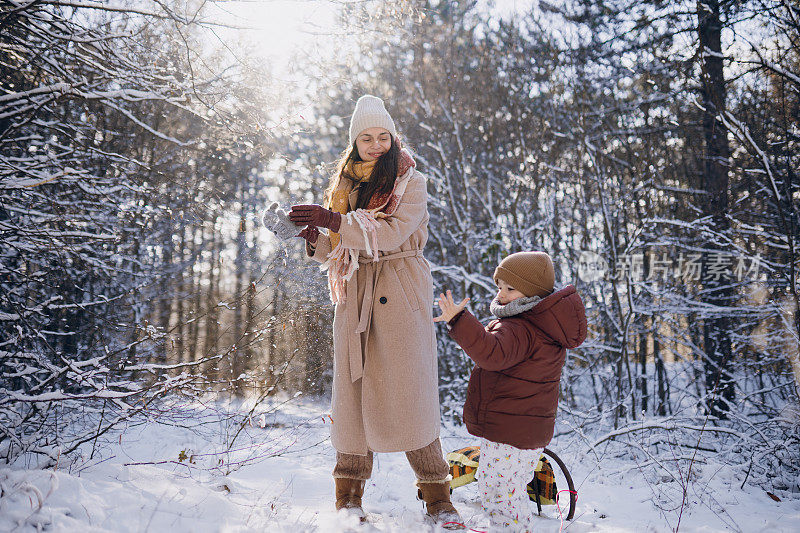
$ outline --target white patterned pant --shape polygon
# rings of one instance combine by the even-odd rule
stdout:
[[[542,449],[529,450],[481,439],[481,450],[478,469],[476,476],[484,510],[488,513],[493,530],[522,531],[532,531],[533,505],[527,494],[526,485],[532,479],[535,468],[542,453]]]

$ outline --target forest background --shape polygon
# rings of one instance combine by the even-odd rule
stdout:
[[[702,457],[717,457],[734,466],[742,482],[779,494],[800,493],[800,314],[800,255],[800,6],[789,0],[669,2],[588,0],[495,6],[471,1],[309,2],[142,1],[2,0],[0,12],[0,458],[45,466],[141,412],[159,412],[164,397],[230,395],[261,401],[276,395],[326,396],[330,393],[333,315],[324,275],[304,257],[300,242],[283,245],[260,225],[259,214],[268,203],[319,203],[341,150],[355,99],[366,92],[382,96],[429,183],[430,238],[426,251],[438,290],[450,288],[485,321],[493,293],[492,270],[503,256],[520,250],[543,249],[555,259],[557,285],[575,284],[588,308],[589,338],[568,357],[562,382],[559,435],[577,434],[593,445],[615,440],[621,457],[640,453],[656,471],[684,471]],[[471,362],[441,330],[438,343],[443,416],[458,424]],[[265,24],[299,10],[315,25],[291,35],[277,32],[265,47]]]

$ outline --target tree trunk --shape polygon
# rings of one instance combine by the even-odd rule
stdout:
[[[221,271],[219,267],[220,255],[220,240],[216,225],[216,218],[213,218],[211,226],[211,237],[210,241],[211,249],[210,265],[208,277],[208,285],[205,297],[206,305],[206,316],[204,342],[204,356],[217,356],[219,349],[219,326],[218,322],[219,314],[218,302],[219,290],[219,280]],[[220,368],[222,364],[220,360],[215,359],[210,363],[214,366],[205,369],[207,375],[213,380],[219,379]]]
[[[167,363],[170,362],[170,357],[172,349],[169,332],[170,328],[173,300],[171,293],[173,288],[171,281],[171,276],[162,274],[159,286],[158,303],[159,301],[159,311],[157,317],[159,330],[164,334],[163,341],[163,345],[161,353],[162,361]],[[171,238],[172,232],[171,229],[166,234],[162,242],[163,247],[162,252],[162,269],[171,270],[173,267],[173,244]]]
[[[190,316],[191,320],[188,335],[188,359],[193,362],[201,358],[203,355],[198,353],[199,343],[199,325],[202,303],[201,291],[202,283],[202,273],[193,268],[190,271],[193,275],[191,281],[193,289],[193,310]],[[204,227],[202,224],[197,226],[192,232],[191,247],[192,265],[194,267],[199,260],[198,240],[202,243],[204,239]]]
[[[249,205],[245,197],[247,193],[247,185],[244,179],[240,179],[240,217],[236,239],[237,249],[235,263],[235,274],[236,278],[235,287],[236,300],[234,304],[234,312],[233,337],[236,348],[231,355],[231,376],[234,381],[234,391],[238,396],[243,394],[243,384],[239,377],[246,372],[246,363],[243,346],[246,341],[244,335],[247,330],[244,327],[242,313],[243,304],[245,299],[244,293],[247,281],[246,276],[246,266],[248,250],[247,233],[247,212]]]
[[[272,385],[273,381],[273,366],[276,360],[275,356],[277,351],[277,329],[279,326],[279,320],[277,320],[279,299],[279,288],[276,283],[273,289],[273,295],[271,305],[271,315],[269,321],[269,330],[267,351],[266,358],[264,365],[266,369],[267,378],[265,381],[268,387]]]
[[[246,314],[244,330],[247,337],[247,341],[244,345],[244,354],[246,361],[250,362],[255,361],[255,349],[254,342],[257,337],[255,333],[256,295],[256,277],[252,263],[248,269],[248,287],[246,301]],[[252,241],[250,247],[251,253],[255,254],[257,250],[257,232],[254,227],[252,234]]]
[[[185,315],[186,309],[185,301],[186,296],[185,285],[185,266],[186,257],[185,252],[188,229],[183,221],[180,222],[181,234],[180,247],[177,253],[177,261],[180,266],[177,276],[176,287],[177,311],[176,336],[177,336],[175,349],[177,362],[182,363],[186,361],[185,353],[186,337],[188,326],[186,322],[187,318]]]
[[[656,389],[658,397],[658,401],[654,411],[657,416],[665,416],[668,399],[668,395],[666,387],[666,375],[664,361],[660,352],[659,330],[661,326],[660,321],[654,318],[653,323],[653,349],[654,367],[656,382]]]
[[[728,211],[728,172],[730,151],[726,128],[718,118],[726,110],[726,92],[721,44],[721,27],[719,0],[700,0],[697,4],[701,70],[702,124],[705,142],[705,150],[702,169],[704,214],[710,216],[714,230],[720,233],[726,233],[729,226],[726,216]],[[731,356],[731,345],[729,321],[725,315],[707,316],[704,322],[704,366],[706,390],[708,397],[706,407],[712,416],[727,418],[729,403],[734,397],[734,381],[729,371]],[[732,303],[732,292],[727,286],[729,282],[724,277],[707,276],[709,255],[705,253],[703,270],[704,302],[723,309]],[[713,253],[717,250],[722,250],[720,243],[709,240],[705,244],[705,248]]]

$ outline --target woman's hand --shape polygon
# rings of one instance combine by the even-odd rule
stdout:
[[[446,290],[446,295],[440,292],[440,297],[437,303],[442,311],[442,315],[434,318],[434,322],[448,322],[465,308],[470,299],[465,297],[459,304],[455,304],[450,290]]]
[[[293,205],[288,215],[290,220],[297,226],[311,226],[327,228],[337,233],[341,224],[341,214],[336,212],[331,211],[317,204],[300,204],[298,205]]]
[[[296,236],[302,238],[309,242],[310,244],[314,245],[316,242],[320,233],[318,228],[315,226],[307,226]]]

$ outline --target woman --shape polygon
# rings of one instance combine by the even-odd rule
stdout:
[[[335,303],[334,332],[334,373],[332,403],[332,442],[338,453],[334,472],[337,509],[351,509],[364,519],[361,501],[366,480],[372,473],[373,452],[405,451],[430,516],[438,523],[461,521],[450,501],[448,467],[441,450],[436,345],[432,313],[433,287],[429,264],[422,254],[428,235],[426,179],[417,171],[411,154],[400,147],[394,123],[381,99],[367,94],[358,100],[349,126],[350,147],[343,156],[325,194],[325,205],[294,205],[288,217],[298,226],[308,226],[300,234],[306,239],[307,254],[327,269],[331,299]],[[328,234],[321,234],[317,228],[328,228]]]

